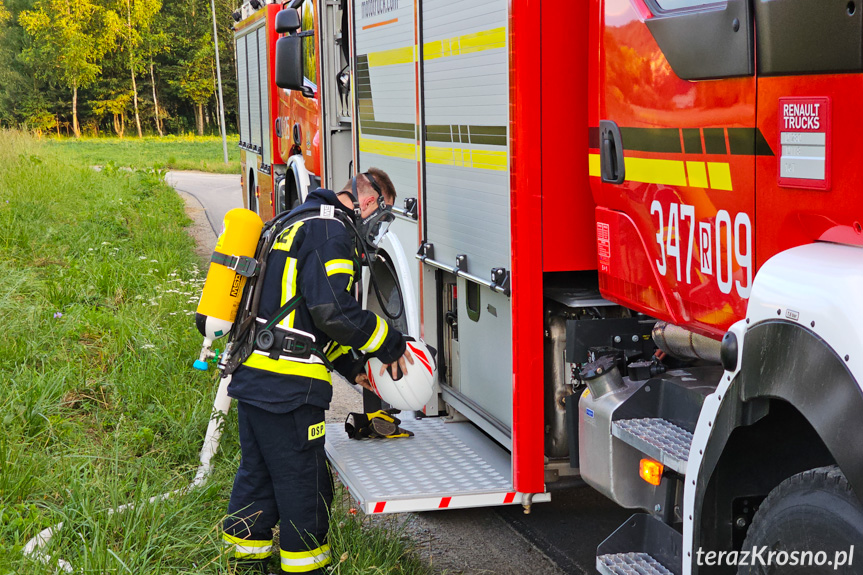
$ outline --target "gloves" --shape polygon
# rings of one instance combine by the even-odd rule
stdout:
[[[399,427],[401,421],[393,415],[400,410],[392,409],[388,410],[381,410],[370,413],[349,413],[345,422],[345,429],[350,439],[376,438],[392,438],[413,437],[413,432]]]

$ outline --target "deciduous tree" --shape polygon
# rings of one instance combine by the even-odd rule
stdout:
[[[106,53],[115,46],[117,36],[123,24],[116,13],[90,0],[36,0],[33,9],[21,13],[18,20],[33,40],[24,52],[25,58],[32,63],[42,76],[49,77],[54,74],[72,93],[73,130],[77,138],[81,136],[77,112],[78,90],[95,82],[101,71],[101,62]]]

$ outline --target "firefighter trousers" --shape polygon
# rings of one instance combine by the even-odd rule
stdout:
[[[280,565],[283,573],[324,574],[323,568],[330,563],[329,548],[326,542],[333,491],[333,486],[324,448],[324,410],[316,406],[304,405],[288,413],[273,413],[238,400],[237,409],[242,459],[234,482],[224,526],[224,540],[232,549],[232,556],[239,560],[256,560],[267,562],[274,550],[272,528],[279,522]]]

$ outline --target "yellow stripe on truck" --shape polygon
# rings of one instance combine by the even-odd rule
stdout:
[[[361,152],[387,156],[387,157],[417,160],[418,150],[418,146],[413,142],[397,142],[373,139],[360,136],[359,147]]]
[[[683,161],[665,160],[659,160],[625,157],[625,175],[627,180],[639,182],[677,186],[688,186]]]
[[[697,162],[625,157],[625,177],[627,181],[683,187],[692,187],[728,191],[733,191],[730,164],[721,162],[706,162]],[[593,177],[601,177],[600,154],[589,154],[588,163],[589,175]]]
[[[423,43],[423,60],[429,60],[446,57],[471,54],[493,49],[501,49],[506,47],[506,31],[504,27]],[[400,64],[414,63],[417,59],[415,46],[406,46],[404,47],[369,53],[368,62],[370,68]]]
[[[407,46],[405,47],[370,53],[368,55],[368,62],[369,68],[399,64],[413,63],[416,59],[415,54],[415,46]]]
[[[498,171],[507,171],[508,152],[492,150],[445,147],[426,145],[426,162],[434,164],[455,166]],[[360,136],[359,148],[361,152],[375,154],[393,158],[398,158],[416,160],[418,148],[415,143],[409,143],[379,140]]]
[[[424,60],[428,60],[445,57],[476,53],[488,50],[506,47],[506,31],[504,27],[498,28],[436,41],[428,42],[423,44],[423,54]]]

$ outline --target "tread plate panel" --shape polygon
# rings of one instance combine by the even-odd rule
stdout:
[[[685,470],[693,437],[692,433],[666,420],[659,418],[644,418],[642,419],[630,419],[613,421],[612,434],[680,474],[685,474]]]
[[[597,557],[597,570],[603,575],[675,575],[668,569],[647,553],[619,553],[617,554],[610,554]]]
[[[350,440],[343,428],[328,432],[326,446],[328,456],[340,478],[366,513],[414,511],[443,508],[443,498],[448,508],[522,503],[521,494],[516,494],[512,484],[509,453],[468,423],[446,423],[440,418],[414,419],[402,412],[402,427],[415,432],[412,438]],[[534,495],[533,502],[550,500],[548,493]]]

